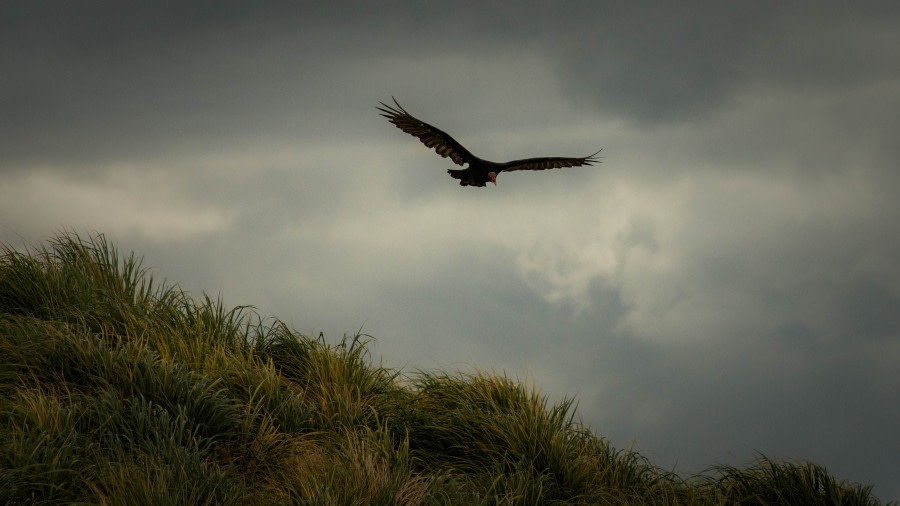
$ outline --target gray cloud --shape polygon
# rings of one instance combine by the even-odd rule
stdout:
[[[584,23],[579,29],[545,35],[549,45],[559,45],[560,66],[566,77],[566,88],[606,112],[618,114],[644,124],[704,120],[719,109],[732,107],[737,99],[753,92],[756,87],[800,87],[811,90],[867,86],[880,79],[897,79],[900,69],[891,48],[900,42],[892,21],[898,16],[897,6],[885,3],[868,4],[858,9],[838,2],[781,4],[776,2],[756,2],[751,5],[668,4],[658,3],[618,4],[603,9],[601,15],[587,7],[576,17]]]

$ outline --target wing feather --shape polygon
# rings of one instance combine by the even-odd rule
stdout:
[[[508,172],[520,170],[542,170],[560,168],[584,166],[589,166],[595,163],[602,163],[596,156],[600,151],[586,157],[577,158],[557,157],[545,157],[531,158],[511,161],[502,164],[502,172]]]
[[[436,153],[445,158],[449,158],[458,165],[462,166],[476,159],[471,153],[448,134],[437,128],[412,116],[392,97],[396,108],[381,102],[382,107],[376,107],[389,121],[403,131],[418,138],[426,146],[433,149]]]

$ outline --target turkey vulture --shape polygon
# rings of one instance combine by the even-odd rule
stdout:
[[[418,138],[424,144],[445,158],[449,157],[455,163],[461,166],[468,165],[465,169],[447,170],[451,177],[460,180],[460,186],[469,186],[484,187],[488,181],[496,185],[496,178],[501,171],[532,170],[541,170],[566,167],[589,166],[600,161],[595,158],[599,151],[589,156],[580,158],[544,157],[515,160],[503,163],[496,163],[476,157],[449,135],[441,130],[412,116],[392,97],[396,108],[380,102],[382,107],[376,107],[389,121],[403,131]]]

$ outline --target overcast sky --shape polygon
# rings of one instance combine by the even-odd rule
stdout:
[[[60,230],[103,232],[121,250],[142,255],[155,274],[198,295],[221,293],[227,305],[250,304],[308,334],[323,332],[332,340],[361,329],[377,339],[370,350],[391,368],[497,371],[533,383],[555,400],[575,396],[582,421],[618,448],[634,447],[660,466],[690,474],[717,463],[744,465],[759,451],[774,459],[812,459],[842,479],[872,484],[881,500],[900,499],[900,203],[900,4],[892,2],[535,3],[331,2],[328,8],[312,8],[301,2],[170,2],[5,2],[0,12],[0,240],[16,247],[45,240]],[[387,122],[373,107],[393,96],[412,114],[446,131],[481,158],[499,161],[536,156],[585,156],[603,147],[603,165],[550,171],[501,174],[496,187],[462,188],[445,173],[454,166]]]

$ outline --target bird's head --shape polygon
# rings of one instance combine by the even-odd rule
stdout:
[[[495,172],[489,172],[488,175],[488,180],[492,183],[496,185],[497,183],[496,184],[497,173]]]

